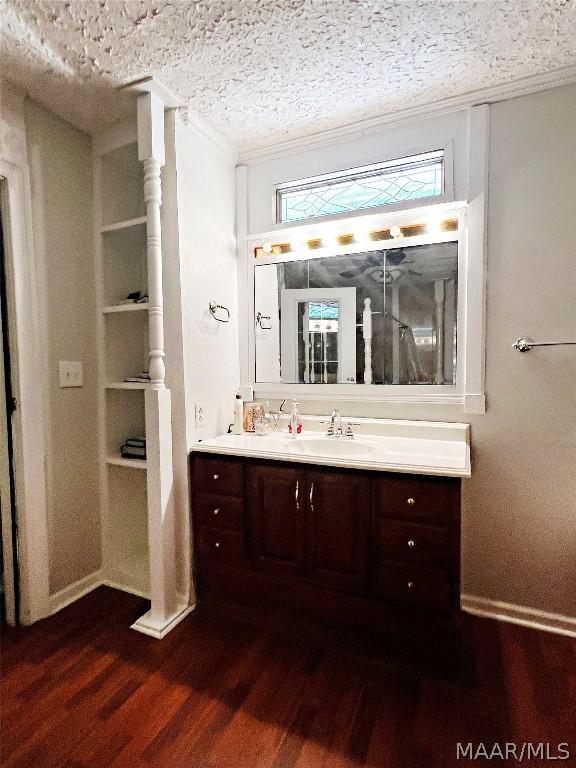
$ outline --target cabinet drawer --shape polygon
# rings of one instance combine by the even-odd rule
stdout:
[[[219,565],[234,566],[241,566],[244,559],[243,537],[241,533],[229,530],[211,528],[201,525],[197,530],[197,549],[199,566],[215,566]]]
[[[239,460],[219,457],[215,458],[202,456],[194,458],[193,475],[194,491],[205,493],[230,495],[243,497],[243,463]]]
[[[243,526],[243,499],[238,497],[221,495],[205,494],[198,494],[194,503],[194,509],[199,525],[204,525],[219,528],[226,528],[238,530],[242,530]]]
[[[449,611],[451,603],[450,598],[450,584],[449,577],[446,571],[389,563],[380,563],[376,570],[376,593],[379,598],[406,607],[421,607],[441,612]]]
[[[459,481],[452,478],[425,478],[393,477],[391,478],[377,478],[374,483],[374,501],[376,512],[379,516],[404,519],[410,521],[419,521],[442,525],[446,525],[451,521],[454,509],[459,507]]]
[[[446,566],[450,560],[449,531],[445,528],[417,523],[406,522],[399,520],[382,518],[377,521],[378,530],[377,555],[377,560],[393,560],[420,565],[438,567]]]

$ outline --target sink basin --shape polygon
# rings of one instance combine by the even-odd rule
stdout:
[[[300,453],[308,455],[325,456],[358,456],[373,453],[383,448],[373,444],[356,439],[339,439],[320,437],[299,437],[294,440],[287,440],[283,442],[282,448],[293,453]]]

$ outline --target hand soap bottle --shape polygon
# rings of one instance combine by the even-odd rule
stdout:
[[[298,405],[300,404],[293,400],[292,407],[292,412],[289,421],[288,425],[288,429],[291,435],[291,438],[295,439],[297,435],[302,432],[302,419],[298,411]]]
[[[239,435],[243,434],[243,420],[244,416],[243,401],[239,392],[236,396],[234,404],[234,417],[233,432],[235,435]]]

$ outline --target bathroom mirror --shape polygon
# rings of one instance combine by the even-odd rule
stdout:
[[[342,255],[283,261],[255,266],[254,303],[256,383],[331,384],[342,383],[416,385],[454,385],[456,374],[458,242],[443,242],[424,245],[406,246]]]

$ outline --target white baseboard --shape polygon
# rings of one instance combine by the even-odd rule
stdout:
[[[461,594],[461,610],[471,614],[576,638],[576,618],[552,613],[526,607],[467,594]],[[149,595],[109,579],[103,578],[102,571],[98,570],[50,596],[50,615],[56,613],[100,586],[106,586],[149,599]],[[146,620],[147,614],[137,621],[132,628],[160,639],[165,635],[194,609],[196,605],[186,606],[181,603],[179,609],[166,625],[162,627],[151,626]]]
[[[121,591],[149,600],[150,598],[150,594],[144,590],[140,590],[136,588],[113,579],[106,578],[102,578],[100,583],[102,586],[106,586]]]
[[[516,624],[535,629],[554,633],[570,637],[576,637],[576,618],[542,611],[535,609],[467,594],[461,594],[461,609],[474,615]]]
[[[75,582],[49,597],[49,606],[50,610],[49,615],[52,615],[66,607],[72,603],[86,595],[102,584],[102,572],[98,570]]]

